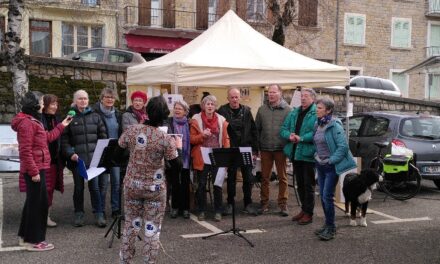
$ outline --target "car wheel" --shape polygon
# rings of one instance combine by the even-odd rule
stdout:
[[[433,180],[435,185],[436,185],[439,190],[440,188],[440,179],[436,179],[438,180]]]

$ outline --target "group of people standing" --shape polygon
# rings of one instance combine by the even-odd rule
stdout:
[[[112,89],[104,88],[98,102],[91,108],[87,92],[79,90],[74,93],[72,107],[76,114],[60,122],[55,116],[58,105],[57,96],[28,92],[22,101],[23,109],[13,120],[12,127],[17,133],[20,151],[21,167],[20,173],[21,187],[27,193],[19,234],[22,245],[28,245],[29,250],[49,250],[54,246],[44,241],[46,226],[57,226],[48,213],[52,200],[54,188],[63,192],[62,173],[65,164],[72,171],[74,182],[74,213],[73,226],[84,226],[84,180],[75,168],[80,158],[89,167],[98,139],[117,138],[120,152],[127,148],[130,155],[127,168],[114,167],[87,182],[97,227],[106,227],[105,200],[109,179],[111,188],[111,208],[113,218],[121,214],[121,176],[125,175],[123,196],[125,221],[120,254],[121,263],[130,263],[135,253],[134,243],[139,232],[144,231],[144,255],[146,262],[154,263],[159,251],[159,236],[167,202],[167,193],[171,195],[170,217],[175,218],[180,214],[185,218],[190,218],[190,198],[191,172],[194,172],[196,186],[196,202],[199,222],[206,219],[207,181],[217,182],[213,185],[214,205],[214,220],[219,221],[232,210],[236,193],[236,175],[239,168],[243,177],[244,212],[252,215],[263,214],[269,212],[269,189],[270,177],[274,162],[279,180],[278,204],[280,216],[288,216],[288,182],[286,170],[286,157],[292,161],[301,204],[301,211],[291,219],[303,225],[313,222],[315,175],[317,169],[321,200],[326,218],[324,226],[315,233],[323,240],[331,240],[335,235],[333,197],[337,181],[340,174],[356,166],[350,153],[340,121],[332,116],[334,104],[330,98],[317,99],[313,89],[301,89],[301,106],[292,110],[282,97],[281,87],[275,84],[268,87],[268,101],[259,108],[254,121],[250,107],[240,104],[240,89],[230,88],[227,92],[228,103],[217,109],[217,98],[212,95],[205,95],[200,104],[201,112],[189,117],[190,107],[183,101],[174,102],[172,116],[162,96],[150,98],[147,105],[147,95],[139,90],[131,95],[132,104],[123,115],[114,106],[118,94]],[[203,163],[201,147],[214,148],[251,147],[253,158],[260,157],[262,178],[260,208],[252,208],[252,168],[248,166],[227,168],[227,205],[223,206],[222,181],[219,185],[216,178],[221,176],[220,168]],[[160,126],[167,126],[167,132],[161,131]]]

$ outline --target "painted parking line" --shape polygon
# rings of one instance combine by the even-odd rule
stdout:
[[[209,223],[205,221],[199,221],[195,215],[191,213],[190,218],[190,219],[194,221],[200,225],[211,231],[210,233],[206,233],[190,234],[181,235],[182,238],[199,238],[204,237],[222,232],[224,231],[220,229]],[[242,234],[249,234],[260,233],[267,232],[263,229],[251,229],[249,230],[240,230]],[[227,233],[223,235],[229,235],[233,233],[231,233]]]
[[[427,217],[422,217],[420,218],[409,218],[401,219],[387,220],[371,221],[372,223],[377,224],[385,224],[396,223],[409,222],[424,221],[428,221],[432,220],[431,218]]]

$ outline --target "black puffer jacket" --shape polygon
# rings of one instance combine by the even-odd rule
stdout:
[[[75,106],[73,109],[76,113],[72,121],[69,126],[65,128],[61,140],[62,152],[65,158],[69,161],[71,160],[71,156],[76,153],[85,163],[87,167],[89,166],[98,140],[107,138],[106,129],[105,125],[99,114],[95,112],[89,107],[85,109],[81,114]]]

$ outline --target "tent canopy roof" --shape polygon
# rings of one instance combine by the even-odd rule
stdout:
[[[262,86],[273,83],[284,85],[318,86],[347,85],[349,78],[349,72],[347,68],[315,60],[294,52],[275,43],[255,30],[230,10],[221,19],[202,34],[184,46],[158,59],[128,68],[127,81],[128,85],[171,84],[179,86],[210,86],[214,87],[231,86]]]

